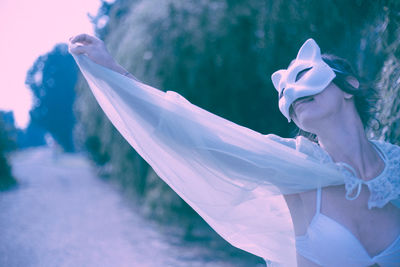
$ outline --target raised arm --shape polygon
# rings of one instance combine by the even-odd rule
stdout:
[[[126,69],[116,62],[107,49],[103,41],[94,36],[86,34],[78,34],[80,35],[69,37],[70,44],[69,45],[69,52],[74,55],[79,55],[83,54],[85,55],[94,62],[137,81],[140,81],[126,70]]]
[[[107,115],[114,115],[114,120],[121,120],[120,124],[113,123],[120,132],[135,130],[137,132],[141,128],[147,127],[145,133],[154,135],[152,139],[156,137],[164,144],[176,150],[184,149],[190,151],[195,149],[204,154],[204,160],[209,159],[208,168],[223,169],[229,173],[230,180],[237,178],[241,181],[250,181],[276,187],[275,194],[286,194],[295,193],[314,188],[318,177],[309,183],[301,182],[302,187],[300,190],[298,179],[291,174],[301,172],[309,176],[321,175],[320,165],[293,147],[285,145],[278,136],[272,134],[264,135],[218,116],[192,104],[177,92],[171,91],[164,92],[141,82],[113,59],[100,39],[86,34],[80,34],[70,39],[70,52],[74,57],[98,101]],[[330,183],[334,180],[324,177],[324,181]],[[122,127],[122,122],[130,121]],[[139,121],[140,125],[134,127]],[[328,171],[325,175],[333,173]],[[145,141],[139,140],[140,144]]]
[[[338,184],[341,178],[336,170],[322,165],[305,154],[278,141],[279,137],[272,135],[264,135],[211,113],[191,103],[179,94],[173,91],[164,92],[143,83],[132,76],[128,79],[125,69],[118,65],[108,53],[100,39],[86,35],[79,35],[71,39],[70,50],[99,104],[107,116],[116,128],[129,143],[149,164],[160,177],[222,236],[233,245],[261,257],[290,266],[295,266],[296,257],[294,245],[293,228],[289,212],[282,195],[310,190],[320,185],[329,185]]]

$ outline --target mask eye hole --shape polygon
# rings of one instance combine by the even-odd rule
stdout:
[[[279,94],[279,98],[280,100],[283,96],[283,93],[285,89],[286,88],[282,88],[281,92]]]
[[[295,82],[296,82],[302,78],[308,71],[312,69],[312,67],[308,68],[307,68],[299,72],[296,77]]]

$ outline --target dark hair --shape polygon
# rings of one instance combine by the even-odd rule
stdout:
[[[380,122],[375,116],[377,110],[376,103],[379,98],[379,94],[375,87],[371,86],[371,83],[366,81],[357,75],[347,60],[330,54],[322,54],[321,56],[324,62],[328,64],[335,72],[336,76],[332,82],[336,84],[342,91],[353,95],[355,106],[365,129],[373,124],[371,123],[375,121],[378,128],[380,127]],[[298,136],[303,136],[314,142],[318,142],[317,135],[303,130],[295,125],[291,135]],[[359,86],[357,89],[351,85],[346,78],[353,77],[359,81]]]

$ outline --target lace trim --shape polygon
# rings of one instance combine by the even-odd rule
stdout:
[[[381,157],[385,163],[385,167],[381,174],[371,180],[365,181],[357,177],[356,172],[353,167],[348,164],[341,162],[334,162],[328,153],[317,144],[302,136],[298,136],[296,139],[288,138],[279,138],[279,141],[304,153],[324,164],[329,163],[333,163],[344,175],[344,181],[346,193],[346,199],[351,200],[358,198],[362,188],[362,184],[366,184],[370,192],[370,196],[368,202],[368,208],[371,209],[374,207],[382,208],[384,206],[390,201],[400,208],[400,146],[395,145],[381,140],[370,140],[374,145]]]
[[[375,207],[381,208],[386,205],[389,201],[400,200],[400,147],[383,141],[370,140],[375,146],[385,164],[385,167],[381,174],[371,180],[365,181],[357,177],[357,174],[353,167],[348,164],[341,162],[334,162],[328,153],[317,144],[303,138],[297,138],[296,149],[304,152],[317,159],[322,163],[334,163],[339,170],[344,174],[344,181],[346,192],[346,199],[351,200],[357,199],[360,194],[363,184],[367,185],[370,192],[370,196],[368,200],[368,209],[371,209]]]
[[[368,202],[368,209],[375,207],[381,208],[390,201],[399,198],[400,194],[400,147],[383,141],[370,140],[378,149],[385,163],[385,167],[381,174],[370,180],[366,181],[357,177],[356,172],[350,165],[342,162],[337,162],[335,163],[339,170],[344,174],[344,178],[346,193],[346,199],[351,200],[358,198],[363,184],[367,185],[370,192],[370,196]],[[354,196],[350,195],[354,194]]]

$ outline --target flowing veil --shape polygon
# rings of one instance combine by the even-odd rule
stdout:
[[[314,144],[304,138],[287,139],[271,134],[265,135],[234,123],[192,104],[181,95],[173,91],[164,92],[143,83],[136,81],[95,63],[86,56],[73,54],[75,60],[88,83],[92,92],[105,114],[120,133],[137,152],[172,189],[198,213],[214,230],[232,245],[262,258],[271,266],[296,266],[295,238],[291,216],[283,195],[297,193],[315,189],[320,186],[326,186],[343,184],[343,174],[334,163],[323,163],[312,153]]]

